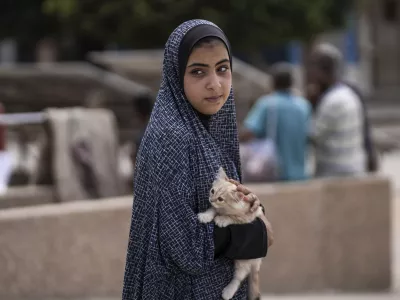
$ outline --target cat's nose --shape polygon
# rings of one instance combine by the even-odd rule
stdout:
[[[212,198],[210,198],[209,201],[210,203],[214,203],[216,200]]]

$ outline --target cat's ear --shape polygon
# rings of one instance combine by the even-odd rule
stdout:
[[[217,180],[227,180],[225,181],[229,180],[229,179],[226,174],[223,168],[221,167],[220,167],[217,174]]]

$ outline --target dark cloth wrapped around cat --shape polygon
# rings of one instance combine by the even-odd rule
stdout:
[[[219,112],[210,118],[208,131],[203,125],[190,104],[185,98],[180,75],[178,52],[182,39],[198,26],[203,26],[202,34],[207,36],[207,27],[210,36],[223,36],[222,31],[211,22],[200,20],[194,20],[183,23],[171,35],[165,47],[161,87],[149,123],[142,140],[136,162],[134,184],[134,199],[122,299],[128,300],[176,300],[180,299],[203,300],[219,299],[223,288],[229,283],[233,275],[234,265],[233,260],[225,258],[214,259],[214,224],[201,224],[196,215],[209,207],[209,191],[218,169],[222,166],[230,178],[240,180],[240,167],[235,106],[232,91],[227,101]],[[232,299],[241,300],[247,299],[247,285],[245,283]]]

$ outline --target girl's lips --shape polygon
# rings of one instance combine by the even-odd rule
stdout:
[[[221,99],[223,97],[221,96],[215,96],[213,97],[209,97],[205,98],[205,100],[213,102],[215,102]]]

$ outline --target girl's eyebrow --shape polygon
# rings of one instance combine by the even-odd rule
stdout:
[[[222,60],[216,63],[215,66],[216,66],[223,63],[227,62],[231,62],[230,61],[229,59],[222,59]]]
[[[209,67],[209,65],[208,64],[198,63],[192,63],[192,64],[188,66],[188,68],[191,67],[196,67],[194,66],[203,67]],[[216,66],[222,63],[229,62],[229,59],[223,59],[221,60],[214,65]]]

